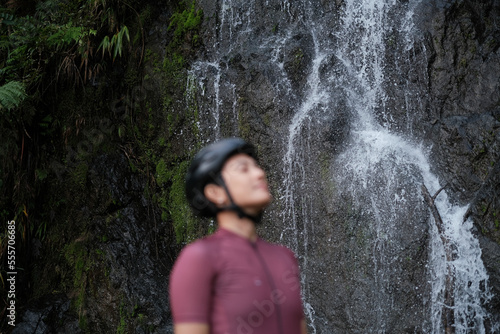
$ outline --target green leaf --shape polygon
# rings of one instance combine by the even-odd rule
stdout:
[[[99,46],[97,50],[101,49],[102,47],[103,55],[104,57],[104,53],[109,50],[111,44],[110,40],[108,36],[105,36]]]
[[[20,82],[16,81],[12,81],[0,87],[0,105],[1,109],[6,109],[10,110],[16,107],[18,107],[27,96],[25,92],[25,86]]]
[[[54,47],[58,48],[63,47],[72,43],[77,42],[84,37],[83,27],[75,27],[67,26],[58,31],[47,38],[48,45]]]
[[[17,20],[15,16],[13,14],[7,13],[0,13],[0,23],[3,24],[8,25],[12,25],[10,26],[17,24]]]

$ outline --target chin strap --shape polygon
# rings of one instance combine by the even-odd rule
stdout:
[[[222,177],[219,177],[219,181],[218,184],[223,187],[227,194],[230,202],[230,205],[225,207],[218,208],[218,211],[234,211],[237,213],[239,218],[247,218],[251,220],[256,224],[260,224],[262,217],[262,213],[259,214],[255,216],[247,213],[239,206],[235,204],[229,191]]]

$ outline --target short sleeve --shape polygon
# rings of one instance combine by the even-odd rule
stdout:
[[[185,247],[176,261],[170,276],[170,281],[169,288],[171,309],[174,323],[184,323],[188,322],[203,323],[210,323],[211,288],[214,272],[208,249],[202,242],[196,242]]]

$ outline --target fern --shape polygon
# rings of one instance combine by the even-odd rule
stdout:
[[[21,82],[15,81],[11,81],[0,87],[0,108],[10,110],[14,108],[19,106],[27,96],[25,92],[25,87]]]
[[[15,25],[17,22],[15,16],[12,14],[3,12],[1,13],[0,14],[0,23],[6,25]]]
[[[75,27],[67,26],[48,37],[47,42],[49,46],[54,46],[57,48],[63,47],[72,43],[73,42],[77,42],[85,35],[83,31],[83,27]]]

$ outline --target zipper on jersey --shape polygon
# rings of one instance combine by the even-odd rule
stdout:
[[[271,291],[276,291],[277,289],[275,282],[262,255],[258,249],[257,247],[257,243],[255,242],[251,242],[251,245],[254,250],[259,261],[262,267],[263,268],[268,280],[271,287]],[[277,316],[278,326],[279,332],[280,334],[284,334],[282,314],[281,313],[281,308],[279,304],[275,303],[275,309]]]

